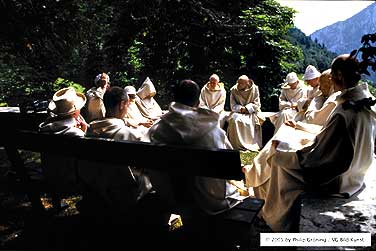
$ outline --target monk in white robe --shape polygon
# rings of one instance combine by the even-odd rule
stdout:
[[[220,82],[218,74],[212,74],[209,79],[209,80],[204,86],[201,90],[199,107],[211,110],[219,114],[220,115],[219,122],[221,128],[224,128],[225,123],[229,118],[231,114],[230,112],[224,110],[226,99],[226,91],[222,82]]]
[[[305,73],[302,80],[306,81],[307,85],[308,85],[307,90],[306,100],[302,108],[295,116],[294,119],[296,121],[302,121],[304,118],[304,114],[308,106],[309,106],[313,99],[321,95],[320,84],[319,78],[321,74],[314,66],[310,65],[309,64],[306,68]]]
[[[104,204],[112,207],[116,210],[123,211],[127,211],[133,208],[140,199],[150,192],[152,186],[148,177],[141,169],[119,165],[111,164],[111,166],[105,163],[81,160],[79,171],[80,178],[90,190],[95,192],[102,199]],[[118,140],[140,141],[143,136],[135,129],[126,126],[122,119],[127,111],[129,103],[129,97],[124,89],[116,86],[109,89],[104,96],[104,104],[106,107],[106,114],[105,118],[91,122],[86,136],[94,137],[107,138]]]
[[[136,103],[136,100],[140,98],[136,95],[136,89],[132,86],[127,86],[124,88],[128,94],[129,98],[129,105],[126,113],[123,119],[125,122],[127,126],[132,127],[138,130],[141,134],[146,135],[148,129],[152,126],[154,122],[149,118],[143,116]]]
[[[275,134],[281,126],[283,124],[287,121],[295,118],[299,112],[303,111],[304,104],[306,103],[307,92],[305,86],[300,81],[297,76],[295,72],[292,72],[287,75],[285,83],[282,87],[280,96],[279,97],[279,108],[280,112],[279,112],[274,115],[270,117],[270,121],[272,122],[275,127]]]
[[[226,92],[224,88],[224,84],[221,82],[219,82],[219,78],[217,74],[214,74],[210,76],[209,80],[204,86],[201,90],[199,107],[214,111],[215,112],[219,114],[224,111],[224,109],[226,98]]]
[[[304,108],[307,108],[311,102],[314,98],[320,96],[321,94],[321,92],[319,86],[313,87],[309,86],[307,89],[307,100],[305,104]]]
[[[336,105],[336,97],[341,93],[337,91],[334,95],[334,85],[330,78],[330,74],[331,70],[329,69],[322,73],[322,74],[319,78],[319,89],[321,94],[313,99],[305,112],[303,122],[320,125],[322,126],[328,120],[329,116],[334,109]]]
[[[309,64],[306,68],[304,76],[303,75],[303,80],[306,81],[309,86],[309,87],[307,90],[307,99],[306,106],[308,106],[313,99],[318,96],[321,95],[320,84],[319,78],[321,75],[321,74],[314,66],[310,65]]]
[[[253,165],[245,167],[247,185],[253,188],[256,197],[265,199],[265,204],[262,210],[262,217],[274,231],[298,231],[298,226],[300,215],[298,208],[297,199],[304,190],[315,191],[323,191],[327,193],[336,193],[351,196],[362,187],[365,174],[374,161],[374,148],[376,132],[376,108],[371,100],[375,98],[369,92],[366,84],[356,85],[360,78],[357,61],[348,55],[341,55],[332,62],[332,78],[335,83],[335,91],[343,91],[336,99],[337,105],[319,134],[311,142],[301,142],[301,148],[285,148],[294,137],[269,142],[275,146],[268,148],[270,152],[264,154],[270,156],[264,161],[258,162],[262,159],[256,158]]]
[[[200,90],[197,84],[190,80],[183,80],[175,90],[175,102],[172,102],[169,108],[169,112],[162,116],[161,120],[150,129],[148,135],[151,142],[158,143],[178,145],[185,145],[214,148],[228,149],[232,148],[227,138],[225,133],[219,126],[218,121],[219,117],[217,113],[206,109],[197,108]],[[209,214],[218,214],[234,206],[240,202],[237,198],[239,194],[236,187],[232,186],[228,181],[221,179],[201,177],[196,177],[191,184],[192,191],[195,201],[202,210]],[[168,179],[161,182],[163,187],[169,185]],[[173,189],[165,192],[173,192]],[[155,184],[152,176],[152,183]],[[156,188],[161,193],[161,189]]]
[[[313,99],[305,114],[306,118],[305,120],[296,122],[293,120],[285,122],[288,125],[282,125],[278,131],[254,159],[254,167],[262,172],[267,172],[261,176],[265,177],[269,177],[268,171],[270,170],[270,164],[269,160],[276,154],[276,151],[285,152],[293,152],[313,143],[316,136],[321,130],[324,123],[325,123],[336,106],[336,98],[341,92],[339,91],[333,94],[334,90],[334,85],[330,78],[330,69],[322,73],[319,79],[320,83],[319,87],[322,93],[321,95]],[[252,166],[246,166],[244,170],[249,170]],[[277,149],[276,148],[276,142],[279,142]],[[290,139],[287,142],[286,139]]]
[[[154,120],[158,120],[163,114],[163,112],[161,108],[157,102],[154,98],[156,94],[156,90],[153,83],[152,82],[148,76],[138,90],[137,93],[138,98],[135,99],[135,102],[139,110],[144,117]]]
[[[323,126],[336,106],[336,98],[340,93],[341,91],[334,93],[334,85],[330,78],[330,69],[327,69],[319,78],[319,86],[320,95],[314,98],[313,99],[308,107],[304,113],[302,121],[297,121],[297,118],[295,116],[294,121],[288,121],[284,123],[297,125],[302,130],[308,130],[313,127],[303,123],[313,124]],[[318,130],[313,129],[314,132]],[[284,137],[279,135],[278,137]]]
[[[106,91],[109,87],[109,82],[110,80],[108,75],[104,73],[97,75],[94,81],[95,85],[95,87],[93,87],[86,92],[87,103],[83,111],[84,116],[87,122],[90,122],[94,120],[103,118],[105,115],[105,108],[103,102],[103,96]]]
[[[88,132],[88,136],[96,137],[109,138],[120,140],[140,141],[145,136],[133,128],[125,125],[125,121],[121,119],[109,117],[104,117],[106,118],[96,120],[91,122]]]
[[[249,79],[246,75],[241,75],[236,84],[231,88],[230,101],[231,110],[234,112],[229,119],[229,123],[227,133],[229,139],[234,149],[258,151],[262,145],[262,135],[261,126],[264,120],[258,114],[261,110],[261,106],[258,86],[254,84],[253,80]]]

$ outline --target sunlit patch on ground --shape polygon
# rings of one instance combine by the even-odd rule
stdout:
[[[365,185],[362,190],[347,199],[343,198],[304,198],[302,202],[303,206],[301,216],[300,232],[307,232],[311,233],[320,232],[367,232],[372,234],[372,247],[362,247],[352,248],[354,247],[331,248],[331,250],[375,250],[376,246],[376,192],[376,167],[372,166],[365,176]],[[311,248],[305,248],[299,248],[299,250],[311,250]]]
[[[53,207],[52,206],[51,199],[44,197],[42,197],[41,200],[43,205],[45,209],[49,209]]]
[[[252,164],[252,162],[254,158],[258,153],[259,152],[251,151],[240,151],[241,164],[242,163],[244,165],[248,165]]]
[[[339,219],[343,220],[346,219],[343,213],[339,211],[335,211],[337,212],[330,212],[320,213],[320,215],[326,215],[332,217],[334,219]]]

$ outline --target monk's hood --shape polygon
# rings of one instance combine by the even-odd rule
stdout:
[[[183,142],[189,144],[198,140],[212,130],[217,127],[218,123],[219,115],[212,111],[205,109],[199,108],[195,108],[178,103],[172,102],[169,108],[169,112],[162,116],[161,120],[169,126],[170,130],[174,131],[178,135],[179,135]]]

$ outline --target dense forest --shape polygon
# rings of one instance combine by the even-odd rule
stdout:
[[[298,47],[302,49],[303,55],[303,60],[297,63],[297,72],[304,72],[306,65],[312,65],[316,66],[319,71],[323,71],[327,69],[330,65],[332,60],[337,56],[336,54],[327,50],[324,45],[318,44],[317,41],[312,41],[312,39],[304,34],[303,32],[296,28],[291,28],[288,32],[287,36],[287,40],[293,45]]]
[[[171,86],[185,78],[191,78],[201,85],[206,82],[210,74],[217,73],[228,90],[234,83],[239,75],[246,74],[253,79],[260,88],[263,106],[268,109],[271,94],[276,93],[281,82],[289,71],[303,72],[307,64],[317,65],[320,70],[328,68],[334,55],[328,52],[321,46],[313,42],[298,30],[293,28],[294,9],[282,6],[274,0],[260,0],[254,1],[236,0],[232,1],[220,0],[197,1],[193,0],[146,0],[142,1],[130,0],[95,1],[75,0],[9,0],[0,2],[1,15],[0,20],[0,104],[14,106],[28,100],[48,99],[55,90],[67,85],[73,85],[82,91],[91,86],[95,75],[101,72],[108,72],[111,78],[111,84],[120,86],[133,85],[137,88],[148,75],[157,87],[157,98],[164,108],[171,100]]]

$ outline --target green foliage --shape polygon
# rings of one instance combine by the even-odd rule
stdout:
[[[152,78],[158,91],[157,97],[163,106],[171,101],[171,85],[185,78],[190,78],[201,84],[205,83],[209,75],[214,72],[219,73],[228,90],[236,82],[238,75],[245,74],[251,76],[259,86],[266,103],[270,93],[301,56],[298,49],[294,47],[283,37],[292,25],[293,10],[282,6],[273,0],[253,1],[194,1],[171,1],[167,0],[125,1],[83,1],[31,0],[27,1],[12,0],[0,2],[0,7],[3,11],[3,20],[0,31],[1,38],[0,71],[5,73],[1,80],[11,84],[2,85],[1,100],[17,103],[26,97],[31,99],[48,97],[57,88],[55,80],[59,77],[73,81],[86,88],[91,87],[94,76],[101,72],[109,72],[112,85],[140,85],[147,75]]]
[[[299,50],[291,45],[284,37],[287,31],[292,25],[292,10],[281,6],[273,0],[258,1],[170,1],[166,0],[156,1],[116,1],[114,5],[117,11],[109,38],[104,47],[109,59],[108,63],[113,72],[128,72],[127,79],[134,77],[140,81],[134,85],[140,84],[148,76],[152,77],[162,98],[162,105],[171,102],[171,86],[184,78],[191,78],[202,86],[206,81],[211,73],[218,73],[228,89],[235,83],[238,76],[242,74],[246,74],[253,78],[260,87],[264,105],[268,101],[270,90],[277,86],[296,61],[300,57]],[[114,74],[116,82],[120,76]]]
[[[357,57],[360,52],[361,56],[361,61],[360,63],[361,73],[370,76],[370,71],[376,72],[376,33],[372,33],[374,34],[367,34],[362,37],[361,42],[362,42],[362,46],[357,50],[352,51],[350,55]]]
[[[370,91],[372,95],[376,97],[376,87],[372,86],[373,85],[368,85]]]
[[[372,95],[376,97],[376,87],[374,83],[371,82],[373,81],[367,80],[363,80],[364,82],[368,84],[369,91],[370,91]]]
[[[0,9],[2,13],[2,22],[0,22],[0,73],[3,73],[0,81],[7,83],[1,86],[1,94],[0,99],[5,101],[12,105],[17,105],[29,99],[45,99],[50,96],[54,89],[54,81],[59,77],[72,80],[86,86],[92,83],[93,76],[99,72],[105,71],[104,65],[97,62],[103,62],[103,58],[97,56],[100,49],[103,49],[103,38],[108,30],[112,19],[112,6],[103,1],[68,0],[64,1],[52,0],[30,0],[26,1],[11,0],[7,1],[0,1]]]
[[[297,47],[301,48],[301,52],[303,55],[300,60],[296,62],[294,67],[296,72],[304,73],[305,69],[307,65],[314,65],[319,71],[323,71],[329,68],[333,59],[338,55],[329,51],[324,46],[317,43],[317,41],[313,41],[297,28],[291,28],[288,33],[288,37],[287,37],[291,44],[295,45]]]
[[[128,52],[129,58],[130,58],[129,63],[133,66],[135,73],[139,73],[144,65],[141,59],[140,54],[141,46],[143,45],[142,42],[137,42],[139,41],[135,40],[134,39],[133,44],[130,48],[129,46]]]
[[[81,85],[72,81],[64,79],[59,77],[59,78],[55,79],[57,80],[53,83],[53,90],[56,91],[63,88],[68,87],[72,87],[77,91],[83,93],[85,90],[85,88]]]
[[[7,52],[7,56],[2,58],[4,62],[14,64],[20,67],[21,69],[30,67],[33,71],[33,74],[24,74],[26,82],[41,82],[50,81],[56,78],[59,73],[60,69],[70,58],[71,54],[75,47],[82,39],[83,32],[83,25],[87,24],[83,18],[80,7],[84,1],[59,1],[53,0],[31,1],[14,1],[1,1],[0,6],[3,11],[3,18],[4,22],[1,23],[1,35],[2,39],[1,48],[3,52]],[[82,26],[75,26],[78,21]],[[8,55],[14,56],[10,58]]]
[[[0,24],[0,100],[14,106],[26,99],[49,99],[53,92],[60,87],[71,85],[81,91],[92,86],[94,77],[101,72],[109,73],[112,85],[134,85],[137,89],[148,75],[156,86],[158,102],[165,108],[172,99],[171,86],[185,78],[193,79],[200,85],[204,84],[212,73],[218,73],[227,91],[234,85],[239,75],[245,74],[252,78],[260,88],[263,110],[270,110],[270,96],[279,92],[279,85],[290,70],[301,74],[309,63],[324,71],[329,65],[335,55],[328,53],[324,47],[313,42],[297,30],[292,28],[293,9],[282,6],[274,0],[264,0],[252,1],[238,0],[196,1],[146,0],[142,1],[126,0],[99,1],[72,0],[60,1],[56,0],[0,1],[0,8],[3,14]]]
[[[31,99],[39,99],[41,96],[41,90],[44,91],[43,89],[48,88],[43,82],[39,84],[27,82],[27,76],[32,75],[33,71],[31,67],[25,66],[19,66],[14,64],[9,65],[0,59],[0,102],[7,103],[8,106],[17,106],[29,100],[31,95],[33,98]]]

